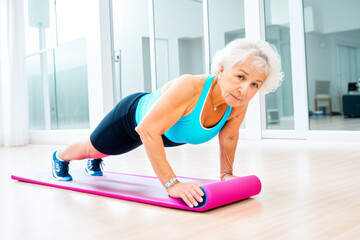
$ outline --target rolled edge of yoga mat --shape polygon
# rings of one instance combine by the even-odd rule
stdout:
[[[249,198],[256,195],[260,193],[262,185],[260,179],[254,175],[239,177],[238,178],[206,184],[201,186],[205,194],[204,201],[197,206],[194,210],[197,211],[204,211],[221,206]]]

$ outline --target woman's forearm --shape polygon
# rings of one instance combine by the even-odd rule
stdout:
[[[152,134],[146,133],[139,131],[140,133],[139,134],[142,141],[145,147],[148,158],[149,158],[155,173],[160,181],[165,187],[166,182],[172,178],[176,176],[170,165],[167,160],[163,142],[161,135],[156,134]]]
[[[224,140],[220,141],[220,178],[228,174],[233,175],[233,167],[235,156],[236,149],[237,145],[237,139],[227,139],[229,140]]]

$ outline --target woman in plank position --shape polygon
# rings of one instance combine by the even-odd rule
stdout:
[[[96,128],[89,138],[72,143],[64,149],[54,152],[52,159],[52,174],[57,180],[64,181],[72,180],[69,170],[69,161],[88,159],[85,170],[87,174],[94,176],[102,176],[102,158],[111,155],[123,154],[134,149],[143,144],[156,175],[171,197],[180,198],[190,207],[197,206],[204,194],[199,186],[195,183],[183,183],[178,180],[167,160],[164,147],[178,146],[186,143],[197,144],[207,142],[218,134],[220,150],[220,177],[221,181],[233,178],[233,165],[239,134],[239,128],[244,119],[250,101],[258,91],[268,93],[276,90],[283,78],[280,59],[276,51],[267,42],[260,40],[238,39],[231,42],[224,48],[216,52],[211,67],[211,75],[183,75],[167,83],[163,87],[152,93],[135,93],[122,99],[105,117]]]

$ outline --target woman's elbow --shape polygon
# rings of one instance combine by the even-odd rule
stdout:
[[[143,143],[149,140],[154,139],[157,135],[161,136],[162,135],[158,133],[152,129],[143,124],[140,123],[136,128],[135,126],[135,130],[138,134]]]
[[[239,130],[237,131],[232,132],[226,131],[220,131],[218,135],[219,139],[222,140],[236,140],[234,141],[238,140],[239,136]]]
[[[239,134],[226,135],[224,134],[219,134],[219,141],[224,143],[231,142],[238,142],[239,138]]]
[[[141,139],[148,134],[145,127],[144,128],[143,124],[139,124],[139,125],[135,127],[135,131],[137,132]]]

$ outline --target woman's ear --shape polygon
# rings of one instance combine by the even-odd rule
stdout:
[[[222,73],[223,75],[224,67],[222,64],[219,72],[218,75],[218,76],[221,80]]]
[[[224,70],[224,66],[222,65],[221,64],[220,72],[218,72],[222,74]]]

